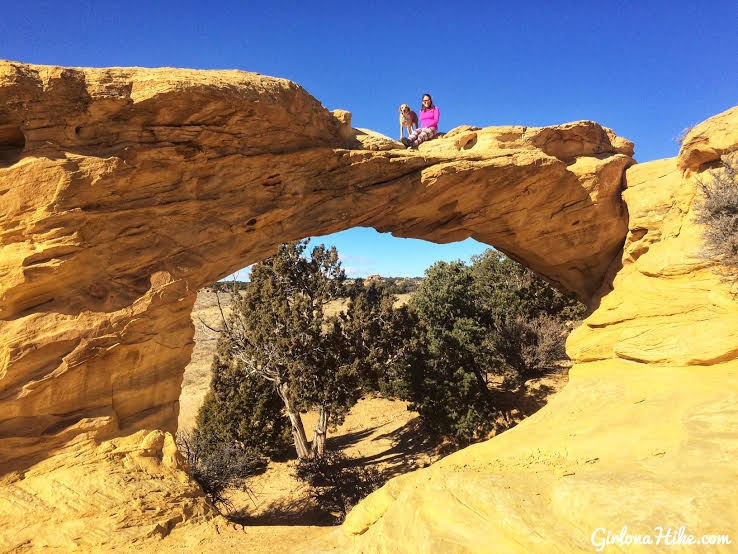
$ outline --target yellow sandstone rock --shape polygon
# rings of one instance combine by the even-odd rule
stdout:
[[[426,469],[396,479],[366,499],[350,513],[344,525],[325,539],[309,544],[304,551],[409,552],[593,552],[595,542],[627,526],[629,535],[648,535],[655,541],[658,527],[680,529],[701,539],[704,534],[727,535],[733,544],[681,547],[685,551],[733,552],[738,539],[738,327],[738,301],[700,256],[700,227],[694,223],[695,175],[681,173],[674,158],[633,166],[627,170],[623,198],[629,212],[628,233],[611,292],[605,295],[596,311],[570,335],[566,349],[575,362],[568,385],[551,403],[516,427],[487,442],[462,450]],[[607,545],[607,551],[650,552],[669,549],[662,540],[661,545]],[[724,145],[712,156],[738,149],[738,137],[730,144],[718,136],[705,138],[707,143]],[[733,109],[729,124],[724,113],[717,117],[721,128],[738,129],[738,110]],[[701,157],[699,164],[715,162],[716,158]],[[694,129],[716,127],[710,120]]]
[[[702,164],[713,162],[719,159],[722,155],[735,150],[738,139],[738,128],[735,123],[738,119],[738,105],[719,114],[696,126],[685,137],[678,159],[678,167],[683,170],[698,170]]]
[[[458,128],[412,152],[371,131],[352,129],[348,112],[330,112],[300,87],[289,81],[236,71],[122,68],[63,68],[0,62],[0,527],[0,549],[129,547],[142,541],[152,549],[177,526],[198,525],[198,533],[207,532],[214,513],[188,478],[173,445],[182,373],[192,350],[193,329],[189,316],[198,289],[275,251],[279,242],[361,226],[442,243],[472,237],[497,247],[598,309],[570,338],[568,348],[576,362],[570,385],[545,409],[502,436],[458,453],[425,470],[397,478],[358,506],[341,529],[307,550],[551,552],[591,551],[590,534],[598,527],[684,525],[696,532],[736,532],[736,326],[736,304],[697,253],[699,230],[692,219],[694,176],[683,177],[673,159],[632,167],[632,144],[590,121],[548,127]],[[683,167],[695,172],[736,143],[701,130],[698,162],[685,154]],[[728,111],[718,129],[735,129],[735,110]]]

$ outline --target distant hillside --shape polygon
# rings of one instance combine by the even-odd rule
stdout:
[[[366,278],[346,279],[345,285],[346,289],[346,297],[351,296],[350,289],[358,283],[363,283],[365,287],[374,282],[386,289],[391,294],[411,294],[417,291],[424,278],[422,277],[382,277],[378,275],[373,275]],[[251,284],[247,281],[241,281],[225,280],[214,283],[205,289],[211,292],[225,292],[234,290],[244,290]]]

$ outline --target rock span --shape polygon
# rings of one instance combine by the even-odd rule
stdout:
[[[591,121],[541,129],[518,127],[456,130],[426,151],[360,150],[364,136],[323,107],[300,87],[288,81],[239,72],[123,69],[69,69],[4,63],[0,68],[1,119],[6,152],[20,145],[1,170],[3,246],[0,261],[0,345],[3,363],[0,384],[0,464],[95,428],[107,437],[150,427],[174,431],[182,369],[189,358],[193,332],[189,314],[197,289],[271,254],[280,242],[360,226],[441,242],[473,237],[497,247],[588,301],[625,238],[626,218],[620,203],[621,174],[631,162],[632,145]]]
[[[679,157],[636,165],[627,169],[623,199],[629,211],[628,235],[621,255],[612,266],[613,290],[606,292],[599,306],[569,337],[566,350],[575,362],[568,385],[548,405],[516,427],[491,440],[458,452],[425,469],[396,478],[355,507],[343,526],[326,539],[309,545],[304,551],[408,552],[433,551],[516,553],[541,552],[593,552],[594,540],[628,527],[628,534],[658,536],[657,525],[676,534],[681,525],[699,541],[706,534],[727,535],[733,544],[685,547],[686,551],[733,552],[738,536],[738,483],[735,466],[738,453],[738,301],[701,256],[701,228],[695,222],[696,180],[724,154],[738,149],[738,110],[737,106],[701,124],[687,136]],[[660,546],[607,545],[608,551],[649,552],[664,547]]]
[[[671,161],[662,169],[670,188],[651,187],[651,164],[631,168],[632,144],[597,124],[585,121],[552,127],[460,127],[414,151],[401,150],[396,142],[365,129],[352,129],[347,111],[329,112],[300,87],[287,81],[243,72],[129,68],[77,69],[0,62],[0,451],[0,519],[3,548],[114,545],[167,535],[175,525],[212,517],[172,445],[182,371],[191,353],[193,330],[189,315],[197,289],[272,253],[280,242],[360,226],[443,243],[471,236],[498,248],[595,307],[621,265],[615,284],[627,291],[640,290],[639,276],[650,277],[649,288],[676,282],[672,262],[689,278],[697,271],[711,295],[709,310],[690,310],[690,302],[706,303],[702,293],[681,304],[659,304],[662,319],[640,320],[641,306],[615,290],[570,341],[569,350],[580,363],[563,395],[542,414],[499,438],[452,456],[436,467],[397,479],[363,503],[331,541],[360,548],[400,549],[403,532],[434,528],[433,544],[473,548],[472,534],[483,530],[488,544],[542,546],[522,539],[529,516],[547,520],[543,528],[563,550],[583,541],[569,526],[585,529],[597,514],[617,515],[611,503],[592,511],[592,503],[612,492],[607,475],[627,481],[629,467],[649,490],[680,469],[680,454],[706,456],[705,446],[653,454],[649,446],[669,447],[699,432],[700,421],[724,422],[721,410],[709,411],[736,392],[725,381],[735,363],[735,351],[695,357],[711,372],[691,371],[692,361],[672,357],[670,344],[650,323],[672,322],[684,314],[700,313],[716,345],[725,334],[716,331],[736,314],[704,263],[674,261],[692,250],[655,262],[662,272],[640,268],[675,234],[687,241],[692,190]],[[654,431],[633,412],[635,404],[647,415],[692,416],[692,429],[668,427],[669,443],[648,442],[628,452],[625,433]],[[708,130],[682,158],[687,165],[713,161]],[[658,190],[630,222],[621,195],[637,205],[643,191]],[[648,403],[631,398],[665,382],[670,385]],[[490,484],[476,501],[467,496],[483,481]],[[442,511],[459,509],[462,527]],[[725,478],[725,465],[716,464],[715,483]],[[678,288],[654,297],[670,303]],[[726,507],[719,494],[708,508]],[[690,402],[678,403],[691,386]],[[515,516],[517,525],[501,525]]]

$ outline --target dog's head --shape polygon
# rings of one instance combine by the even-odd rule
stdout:
[[[404,114],[410,111],[409,105],[405,104],[401,104],[398,111],[400,114]]]

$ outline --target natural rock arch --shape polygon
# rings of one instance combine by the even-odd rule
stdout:
[[[703,403],[725,402],[736,391],[723,378],[724,365],[735,367],[737,346],[720,339],[735,321],[724,291],[711,292],[709,309],[694,308],[706,295],[700,292],[679,303],[678,275],[698,276],[705,287],[717,287],[706,264],[693,256],[696,232],[688,217],[694,192],[688,173],[738,142],[695,130],[695,146],[682,157],[685,179],[673,160],[632,167],[632,145],[591,121],[551,127],[461,127],[411,153],[370,131],[351,129],[347,112],[330,113],[299,86],[284,80],[233,71],[59,68],[0,62],[0,124],[9,154],[0,163],[0,416],[0,523],[15,521],[12,506],[26,505],[25,523],[8,534],[7,544],[80,544],[74,524],[60,540],[50,524],[83,518],[96,530],[114,532],[119,543],[168,532],[177,522],[208,513],[182,469],[168,431],[174,431],[182,371],[190,355],[193,330],[189,315],[198,288],[268,255],[283,241],[361,226],[444,243],[472,236],[502,250],[595,307],[614,281],[629,298],[612,293],[570,341],[570,354],[579,362],[572,383],[554,404],[511,433],[468,450],[427,471],[428,486],[411,475],[395,481],[357,509],[336,540],[363,541],[357,548],[375,548],[406,536],[421,545],[399,515],[414,507],[413,517],[437,529],[441,541],[473,549],[474,528],[493,532],[497,545],[515,545],[537,517],[547,518],[552,540],[566,551],[583,542],[571,530],[591,524],[595,515],[615,521],[613,509],[593,510],[592,478],[625,477],[630,466],[648,489],[676,470],[685,473],[676,500],[689,504],[689,483],[702,474],[652,450],[667,447],[677,456],[706,457],[705,447],[678,447],[678,437],[701,438],[697,430]],[[440,523],[443,513],[418,513],[419,507],[447,501],[436,485],[451,471],[450,494],[464,505],[464,493],[484,467],[491,482],[514,485],[506,497],[495,487],[485,492],[484,509],[460,526]],[[669,410],[694,426],[656,441],[654,425],[638,421],[637,460],[625,450],[622,429],[635,424],[634,404],[652,418]],[[687,313],[700,313],[702,334],[681,350],[672,348],[662,326]],[[731,507],[735,484],[710,500],[699,498],[710,514]],[[643,393],[665,379],[673,381],[671,391],[643,404]],[[93,495],[72,487],[92,471],[101,480]],[[579,502],[580,523],[561,523],[568,502]],[[696,365],[722,365],[706,378],[682,369]],[[512,530],[495,525],[522,513],[524,521]],[[725,464],[717,463],[713,481],[725,485]],[[616,426],[598,429],[606,409]],[[643,516],[634,503],[622,508],[631,517]],[[645,203],[637,193],[645,189],[658,197]],[[531,497],[533,509],[518,510],[521,499]],[[562,480],[581,464],[583,477]],[[649,304],[642,291],[656,292],[657,305]],[[723,117],[734,129],[735,109]],[[43,493],[46,482],[66,484]],[[690,523],[703,521],[674,509]],[[161,480],[147,489],[141,482]],[[473,469],[454,474],[464,464]]]
[[[108,435],[152,428],[174,431],[182,370],[189,357],[193,330],[188,315],[198,289],[239,268],[268,256],[280,242],[365,225],[402,236],[445,242],[471,237],[498,247],[586,301],[590,301],[625,238],[625,214],[619,199],[622,174],[631,161],[632,145],[591,121],[550,128],[461,128],[422,151],[367,150],[341,114],[331,114],[301,88],[288,81],[244,73],[126,69],[66,69],[5,63],[2,67],[3,126],[21,128],[26,142],[20,160],[2,171],[4,209],[1,222],[7,236],[3,254],[1,300],[3,361],[1,435],[14,446],[0,450],[0,464],[94,427]]]

